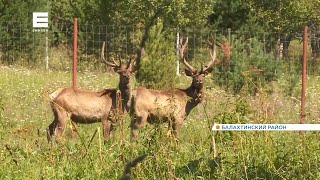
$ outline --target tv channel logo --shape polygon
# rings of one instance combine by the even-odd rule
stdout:
[[[44,32],[42,31],[47,31],[48,25],[48,12],[33,12],[33,28],[37,28],[38,29],[33,29],[34,33],[36,31]]]

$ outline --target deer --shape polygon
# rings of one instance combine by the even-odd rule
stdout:
[[[183,44],[183,38],[181,38],[179,42],[179,58],[185,66],[185,74],[190,77],[192,77],[192,83],[187,89],[181,89],[177,88],[164,90],[152,89],[148,89],[144,87],[137,87],[132,97],[130,116],[131,114],[131,122],[130,126],[131,130],[131,140],[133,141],[137,140],[138,130],[144,126],[147,122],[151,124],[168,122],[169,127],[174,138],[178,141],[178,133],[183,124],[183,123],[193,108],[203,101],[204,96],[203,87],[205,76],[211,72],[216,58],[216,47],[213,41],[208,40],[208,44],[210,49],[210,60],[207,65],[203,67],[202,64],[200,71],[191,66],[187,61],[184,52],[188,42],[188,37]]]
[[[105,42],[104,42],[102,47],[101,56],[101,61],[106,65],[112,67],[114,71],[118,73],[119,77],[119,81],[118,90],[115,88],[98,91],[81,90],[74,88],[60,88],[49,95],[51,101],[50,102],[54,117],[53,121],[48,128],[48,141],[50,142],[52,135],[59,137],[64,131],[69,119],[71,119],[72,131],[73,136],[76,132],[76,124],[86,124],[102,122],[103,136],[106,141],[108,139],[113,128],[113,116],[122,114],[129,109],[131,96],[130,78],[134,72],[133,65],[135,60],[130,59],[128,64],[120,63],[119,64],[112,58],[113,63],[107,61],[104,56]]]

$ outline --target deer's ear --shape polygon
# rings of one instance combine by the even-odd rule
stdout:
[[[213,68],[214,67],[209,67],[211,68],[206,69],[203,73],[205,76],[212,72]]]
[[[135,71],[131,70],[130,69],[130,74],[133,75],[135,75]]]
[[[120,67],[113,67],[113,70],[118,73],[120,72]]]
[[[136,70],[135,66],[131,66],[130,71],[131,74],[135,74]]]
[[[193,76],[195,74],[193,72],[186,68],[185,70],[185,74],[188,76]]]

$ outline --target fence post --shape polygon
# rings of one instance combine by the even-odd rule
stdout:
[[[72,81],[73,85],[73,88],[76,89],[76,81],[77,65],[77,36],[78,32],[77,25],[78,27],[77,22],[77,18],[74,18],[74,26],[73,41],[74,39],[73,44],[73,77]]]
[[[305,103],[306,85],[306,73],[307,55],[307,40],[308,36],[307,35],[308,27],[306,26],[304,27],[303,40],[303,55],[302,72],[302,82],[301,99],[301,110],[300,119],[300,123],[303,124],[305,123]]]
[[[180,39],[179,33],[179,29],[177,32],[176,39],[177,37],[176,44],[176,54],[179,55],[179,39],[180,41],[179,37]],[[176,75],[179,76],[180,76],[180,70],[179,72],[180,68],[180,66],[179,68],[180,62],[178,57],[177,62]]]
[[[231,28],[228,28],[228,40],[231,45]]]
[[[45,56],[45,69],[48,70],[49,68],[49,58],[48,51],[49,51],[48,48],[49,50],[48,43],[48,30],[46,33],[46,41]]]

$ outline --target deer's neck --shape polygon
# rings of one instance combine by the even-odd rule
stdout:
[[[131,98],[131,86],[128,84],[124,85],[120,83],[119,84],[119,89],[121,93],[122,105],[123,109],[124,111],[124,109],[128,111],[129,109],[130,102],[129,102]]]
[[[192,109],[198,105],[200,103],[201,103],[204,97],[204,94],[202,88],[197,88],[192,85],[190,87],[186,89],[187,97],[188,95],[189,99],[186,106],[187,106],[186,109],[186,114],[188,115]]]
[[[198,88],[193,85],[191,85],[186,91],[188,96],[191,98],[190,101],[194,101],[196,103],[200,103],[203,99],[204,95],[203,92],[203,88],[201,87],[202,88],[198,87]]]

